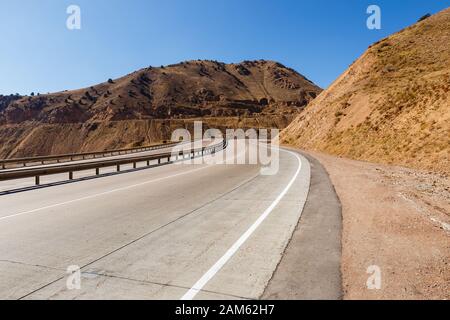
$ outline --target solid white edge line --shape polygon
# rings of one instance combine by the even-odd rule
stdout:
[[[289,190],[297,178],[301,170],[302,166],[301,158],[299,157],[297,153],[286,150],[280,148],[279,150],[294,155],[298,161],[298,168],[294,176],[285,188],[272,203],[254,223],[250,227],[231,247],[190,289],[180,300],[192,300],[203,288],[220,270],[233,256],[239,249],[243,245],[259,226],[270,214],[279,203]]]

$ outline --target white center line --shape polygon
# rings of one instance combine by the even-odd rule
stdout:
[[[210,269],[204,274],[180,300],[192,300],[203,288],[221,269],[225,265],[261,224],[270,214],[279,203],[289,190],[297,178],[301,170],[302,164],[300,157],[295,153],[287,150],[279,149],[282,151],[294,155],[298,161],[298,168],[293,177],[285,188],[271,204],[253,224]]]

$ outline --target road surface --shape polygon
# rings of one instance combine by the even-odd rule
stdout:
[[[262,175],[260,165],[193,164],[189,163],[175,164],[0,196],[0,298],[5,299],[256,299],[261,298],[273,276],[298,223],[307,198],[310,184],[310,165],[308,160],[297,152],[281,149],[280,154],[280,167],[276,175]],[[79,265],[81,269],[81,289],[69,290],[67,286],[68,273],[67,268]]]

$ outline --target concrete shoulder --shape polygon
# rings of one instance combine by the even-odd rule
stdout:
[[[302,154],[311,163],[311,182],[308,197],[300,220],[277,268],[264,293],[261,298],[266,299],[307,300],[313,299],[326,300],[337,300],[342,299],[341,255],[342,215],[341,204],[325,168],[313,157],[294,149],[289,149]]]

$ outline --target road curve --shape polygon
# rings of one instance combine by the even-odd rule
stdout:
[[[176,164],[127,173],[0,196],[0,298],[5,299],[255,299],[261,298],[281,259],[284,251],[298,222],[308,195],[310,180],[310,166],[308,160],[298,153],[281,149],[279,171],[274,175],[262,175],[260,165],[238,165]],[[82,273],[80,290],[69,290],[66,285],[69,266],[80,266]]]
[[[0,172],[14,172],[31,169],[45,168],[49,168],[67,165],[70,164],[83,164],[101,161],[121,159],[140,156],[147,156],[170,152],[181,149],[186,150],[190,148],[198,148],[203,145],[205,147],[211,145],[212,141],[203,140],[202,142],[190,143],[186,143],[175,146],[171,146],[159,149],[112,156],[107,156],[96,158],[90,158],[82,160],[69,160],[59,163],[54,162],[41,165],[42,164],[28,165],[25,167],[21,167],[4,169],[0,169]],[[33,189],[35,189],[35,183],[34,178],[26,178],[3,181],[0,181],[0,195],[10,193]],[[68,174],[67,172],[62,174],[58,174],[48,175],[41,177],[41,184],[57,184],[63,182],[67,182]],[[94,169],[89,170],[77,171],[74,174],[75,179],[79,179],[91,177],[96,174]],[[116,172],[115,166],[102,168],[101,173],[104,174],[112,173]],[[126,164],[121,166],[121,170],[129,170],[133,169],[133,164]],[[152,165],[156,165],[159,161],[153,160],[149,162]],[[138,163],[138,167],[147,166],[143,161],[142,164]]]

